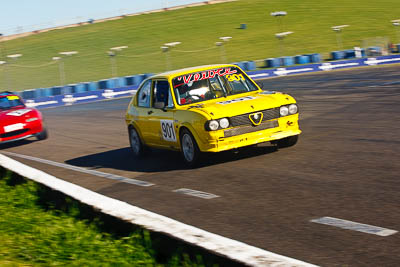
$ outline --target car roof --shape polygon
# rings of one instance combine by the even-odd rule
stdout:
[[[196,72],[218,68],[227,67],[238,67],[238,66],[230,64],[215,64],[213,65],[206,65],[194,67],[185,68],[171,71],[166,72],[154,75],[155,76],[149,77],[152,78],[171,78],[187,74],[191,73]]]
[[[18,96],[18,95],[12,92],[8,91],[4,91],[0,92],[0,97],[13,96]]]

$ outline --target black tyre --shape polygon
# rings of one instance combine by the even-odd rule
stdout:
[[[192,134],[191,134],[189,130],[185,129],[183,129],[180,135],[180,140],[181,150],[184,161],[185,162],[187,166],[192,167],[196,166],[198,164],[200,157],[201,153],[199,149],[196,141]]]
[[[140,157],[143,156],[144,152],[144,146],[142,142],[138,133],[134,127],[130,127],[129,130],[129,136],[130,146],[134,156],[136,157]]]
[[[43,128],[43,129],[40,133],[36,134],[36,138],[39,140],[44,140],[48,138],[48,132],[46,128]]]
[[[293,136],[292,136],[281,139],[277,141],[277,144],[278,148],[285,148],[293,146],[297,143],[298,139],[299,136],[297,135]]]

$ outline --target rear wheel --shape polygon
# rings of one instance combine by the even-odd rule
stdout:
[[[186,129],[183,129],[180,135],[181,150],[183,158],[186,164],[190,167],[194,167],[199,161],[200,155],[201,153],[196,142],[196,141],[190,131]]]
[[[141,140],[139,135],[134,127],[130,127],[129,130],[129,139],[132,152],[135,157],[139,157],[143,156],[144,152],[144,146]]]
[[[293,136],[291,136],[278,140],[277,143],[278,148],[284,148],[293,146],[297,143],[298,139],[299,136],[297,135]]]

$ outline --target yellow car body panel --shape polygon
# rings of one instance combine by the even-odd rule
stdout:
[[[144,145],[160,148],[176,150],[180,150],[180,133],[183,128],[188,129],[195,139],[200,151],[205,152],[216,152],[233,149],[265,142],[278,140],[288,137],[301,134],[298,123],[299,116],[297,112],[291,115],[279,116],[279,107],[297,103],[294,98],[286,94],[261,90],[246,73],[242,72],[246,80],[250,80],[256,89],[252,91],[189,104],[178,104],[178,97],[173,84],[174,79],[187,75],[221,69],[227,70],[240,68],[234,65],[211,65],[163,73],[149,78],[143,82],[129,104],[126,114],[126,122],[128,126],[133,126],[137,130]],[[157,81],[167,81],[169,85],[169,93],[172,97],[170,107],[157,108],[154,103],[146,107],[139,107],[138,92],[150,83],[153,90]],[[208,121],[228,118],[231,122],[228,128],[215,130],[210,130],[205,126]],[[233,125],[233,120],[246,121],[243,125]],[[253,120],[253,114],[262,116],[261,120]],[[276,114],[269,119],[268,114]],[[154,91],[150,97],[154,99]]]

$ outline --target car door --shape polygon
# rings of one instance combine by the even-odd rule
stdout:
[[[166,148],[173,148],[178,147],[178,139],[176,129],[176,124],[174,120],[174,114],[175,114],[171,91],[169,83],[166,79],[157,79],[153,81],[152,92],[151,115],[149,118],[150,127],[152,132],[150,135],[150,142],[156,146]]]
[[[152,112],[151,103],[151,98],[152,80],[147,80],[139,89],[137,93],[137,99],[136,110],[135,114],[134,119],[138,127],[140,133],[145,144],[149,144],[151,139],[150,137],[151,135],[150,121],[149,120],[151,116]]]

